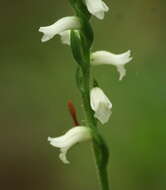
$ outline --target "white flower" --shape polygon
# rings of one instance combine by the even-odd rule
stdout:
[[[110,64],[116,66],[117,70],[120,74],[119,80],[123,80],[121,79],[126,75],[125,64],[126,64],[132,60],[132,57],[129,56],[131,56],[131,52],[129,49],[127,52],[120,54],[115,54],[105,51],[97,51],[93,53],[92,53],[91,57],[91,61],[92,65]]]
[[[104,94],[103,90],[98,87],[93,87],[95,88],[91,89],[90,96],[90,102],[92,110],[95,112],[94,117],[98,119],[102,124],[105,124],[109,119],[111,115],[112,104],[105,94]]]
[[[80,29],[80,27],[81,27],[79,18],[75,16],[69,16],[67,17],[62,18],[53,24],[49,26],[44,27],[40,27],[39,30],[39,32],[42,32],[44,34],[41,40],[43,42],[45,42],[51,39],[56,35],[58,34],[63,36],[64,33],[62,33],[71,29]]]
[[[66,133],[62,136],[54,138],[48,137],[48,141],[50,141],[50,144],[55,147],[60,148],[60,153],[59,157],[62,161],[62,162],[66,164],[70,163],[67,159],[66,155],[68,150],[74,145],[80,142],[87,141],[92,139],[90,128],[82,126],[77,126],[71,129]]]
[[[106,12],[110,9],[109,8],[102,0],[85,0],[86,5],[88,10],[91,14],[95,16],[99,19],[103,19],[104,17],[104,12]]]

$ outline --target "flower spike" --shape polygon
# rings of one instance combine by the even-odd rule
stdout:
[[[59,148],[60,148],[60,152],[59,157],[62,162],[66,164],[68,164],[70,163],[67,158],[66,155],[68,150],[74,145],[80,142],[88,141],[92,139],[91,132],[90,128],[82,126],[78,126],[76,127],[71,129],[62,136],[54,138],[48,137],[48,140],[52,146]]]
[[[105,124],[109,119],[111,115],[112,104],[105,94],[104,94],[103,90],[98,87],[93,87],[95,88],[91,89],[90,96],[90,101],[92,110],[95,112],[94,117],[98,119],[102,124]]]
[[[39,28],[39,32],[42,32],[44,34],[41,40],[43,42],[45,42],[51,39],[56,35],[58,34],[62,36],[63,36],[63,39],[65,43],[68,43],[68,40],[64,40],[64,34],[63,32],[73,29],[80,29],[81,26],[79,18],[75,16],[70,16],[62,18],[53,24],[49,26],[41,27]]]
[[[125,75],[126,75],[125,64],[126,64],[132,60],[131,53],[130,49],[129,51],[126,52],[121,54],[115,54],[105,51],[97,51],[93,53],[92,53],[91,57],[91,61],[92,65],[101,65],[103,64],[112,65],[116,66],[117,70],[120,74],[119,80],[122,80]]]

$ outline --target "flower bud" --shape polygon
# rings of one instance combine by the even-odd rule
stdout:
[[[95,87],[91,90],[90,95],[90,101],[92,110],[95,112],[94,115],[94,117],[98,119],[102,124],[105,124],[109,119],[111,115],[112,104],[105,94],[104,94],[103,90],[98,87]]]
[[[99,19],[103,19],[104,17],[104,13],[108,11],[109,10],[108,6],[103,2],[105,1],[99,0],[85,0],[85,2],[87,6],[88,11],[93,15],[97,17]]]

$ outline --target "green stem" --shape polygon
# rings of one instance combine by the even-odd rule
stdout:
[[[105,143],[98,132],[97,127],[97,122],[95,118],[94,117],[94,113],[91,108],[90,103],[90,87],[89,89],[90,83],[89,85],[90,77],[90,72],[89,70],[85,73],[84,74],[84,93],[82,93],[82,97],[85,113],[86,119],[88,126],[92,129],[94,138],[93,141],[93,146],[92,146],[95,158],[97,168],[97,172],[98,174],[101,187],[101,190],[109,190],[109,187],[107,170],[108,156],[109,158],[108,151],[108,150]]]
[[[80,32],[72,30],[70,35],[71,41],[71,47],[74,59],[78,64],[79,67],[76,73],[76,77],[77,85],[81,93],[84,107],[87,125],[91,128],[93,140],[93,147],[95,158],[99,179],[101,186],[101,190],[109,190],[108,179],[107,170],[108,158],[109,156],[107,147],[104,141],[100,135],[97,128],[97,121],[94,117],[94,113],[92,109],[91,110],[90,99],[90,71],[91,67],[90,62],[90,54],[91,48],[93,41],[93,31],[89,22],[89,13],[87,16],[87,11],[84,10],[86,9],[83,5],[85,4],[79,4],[83,1],[75,0],[71,0],[71,2],[75,9],[77,14],[80,18],[80,22],[82,26]],[[81,6],[82,8],[79,7]]]
[[[83,83],[84,82],[83,86],[84,90],[82,94],[82,98],[85,112],[86,120],[90,128],[95,129],[96,129],[97,123],[93,116],[93,112],[94,113],[91,108],[90,103],[90,96],[89,81],[89,71],[86,71],[86,73],[84,73],[84,77],[83,81],[84,79]]]
[[[103,140],[100,135],[98,135],[98,139],[99,137],[101,142],[102,141],[100,145],[100,147],[94,140],[93,143],[93,149],[95,157],[95,158],[97,169],[98,174],[101,187],[102,190],[109,190],[109,184],[108,179],[107,166],[109,154],[108,156],[108,150],[105,143],[104,144]]]
[[[109,190],[108,178],[107,169],[105,168],[101,169],[99,169],[99,173],[101,185],[103,190]]]

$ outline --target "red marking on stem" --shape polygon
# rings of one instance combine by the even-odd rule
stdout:
[[[73,101],[68,101],[68,105],[67,103],[69,111],[71,116],[73,120],[74,126],[79,126],[79,121],[78,123],[77,117],[76,110],[72,102]]]

